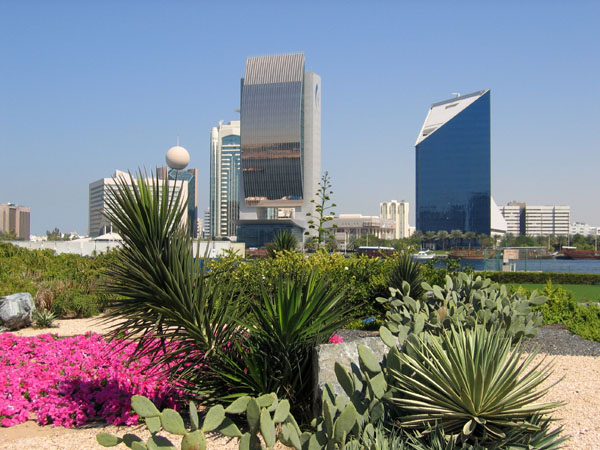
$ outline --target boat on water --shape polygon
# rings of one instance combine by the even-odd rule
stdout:
[[[412,258],[418,261],[424,261],[431,260],[435,258],[435,254],[431,252],[427,251],[419,251],[418,253],[412,254]]]
[[[562,251],[564,259],[581,260],[600,260],[600,250],[590,250],[568,249],[563,247]]]

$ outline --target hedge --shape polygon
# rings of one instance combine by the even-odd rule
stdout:
[[[561,273],[541,272],[493,272],[481,272],[482,277],[491,279],[496,282],[504,284],[515,284],[524,283],[543,284],[550,280],[554,284],[569,284],[592,285],[600,285],[600,274]]]

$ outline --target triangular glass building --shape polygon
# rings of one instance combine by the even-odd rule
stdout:
[[[490,235],[491,207],[491,146],[490,123],[490,90],[484,90],[443,101],[432,105],[416,142],[416,229],[423,232],[460,230],[466,232]]]

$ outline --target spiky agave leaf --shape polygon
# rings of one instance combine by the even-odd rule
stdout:
[[[402,290],[403,288],[403,282],[407,282],[410,286],[410,296],[415,299],[420,299],[425,291],[420,284],[425,281],[422,275],[421,267],[421,263],[413,260],[410,254],[406,253],[398,256],[395,260],[391,269],[389,277],[389,286]]]
[[[248,336],[238,344],[237,352],[226,356],[220,369],[221,376],[229,378],[236,387],[236,392],[231,394],[232,398],[246,394],[255,396],[272,392],[283,398],[289,398],[295,413],[304,413],[298,410],[307,407],[310,401],[312,385],[312,352],[315,345],[327,342],[332,333],[342,327],[349,318],[350,307],[344,300],[344,291],[339,285],[331,283],[314,272],[308,275],[294,276],[283,276],[277,281],[274,293],[263,287],[262,299],[257,303],[251,304],[250,310],[252,314],[239,322],[241,327],[248,330]]]
[[[473,329],[453,328],[442,333],[441,340],[426,341],[422,339],[406,343],[410,351],[401,355],[402,363],[409,369],[403,373],[392,371],[397,394],[393,401],[408,414],[402,421],[403,427],[421,428],[439,421],[447,433],[460,433],[464,436],[480,439],[484,434],[496,438],[505,437],[507,431],[516,429],[533,432],[539,430],[540,426],[530,420],[532,416],[552,412],[561,403],[536,403],[553,385],[537,390],[551,372],[551,366],[542,362],[532,365],[535,353],[525,355],[517,348],[511,350],[511,339],[505,335],[501,328],[495,327],[489,331],[479,325]]]
[[[218,350],[220,346],[230,338],[236,327],[230,326],[241,311],[233,304],[231,290],[206,273],[200,258],[194,258],[192,239],[182,223],[185,207],[181,200],[181,191],[170,190],[167,182],[161,183],[157,175],[149,180],[139,171],[138,177],[118,177],[107,201],[108,207],[107,218],[116,226],[125,243],[107,272],[105,290],[115,298],[111,301],[108,320],[119,319],[113,330],[117,333],[126,331],[128,339],[136,340],[138,344],[134,356],[150,355],[154,363],[161,363],[170,368],[170,374],[186,381],[185,385],[207,378],[198,376],[198,366]],[[201,383],[194,388],[209,396],[213,387]]]

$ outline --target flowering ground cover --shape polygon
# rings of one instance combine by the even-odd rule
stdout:
[[[104,419],[107,423],[117,425],[138,423],[138,417],[131,409],[131,396],[135,394],[146,396],[162,407],[176,408],[176,400],[181,394],[171,386],[167,378],[159,369],[145,370],[150,361],[146,358],[141,358],[132,363],[128,362],[136,344],[126,341],[107,342],[102,336],[92,333],[74,337],[60,338],[56,335],[48,334],[32,337],[18,337],[9,333],[1,333],[0,338],[0,425],[7,427],[26,421],[31,417],[40,425],[53,424],[57,426],[71,427],[81,425],[91,420]]]

